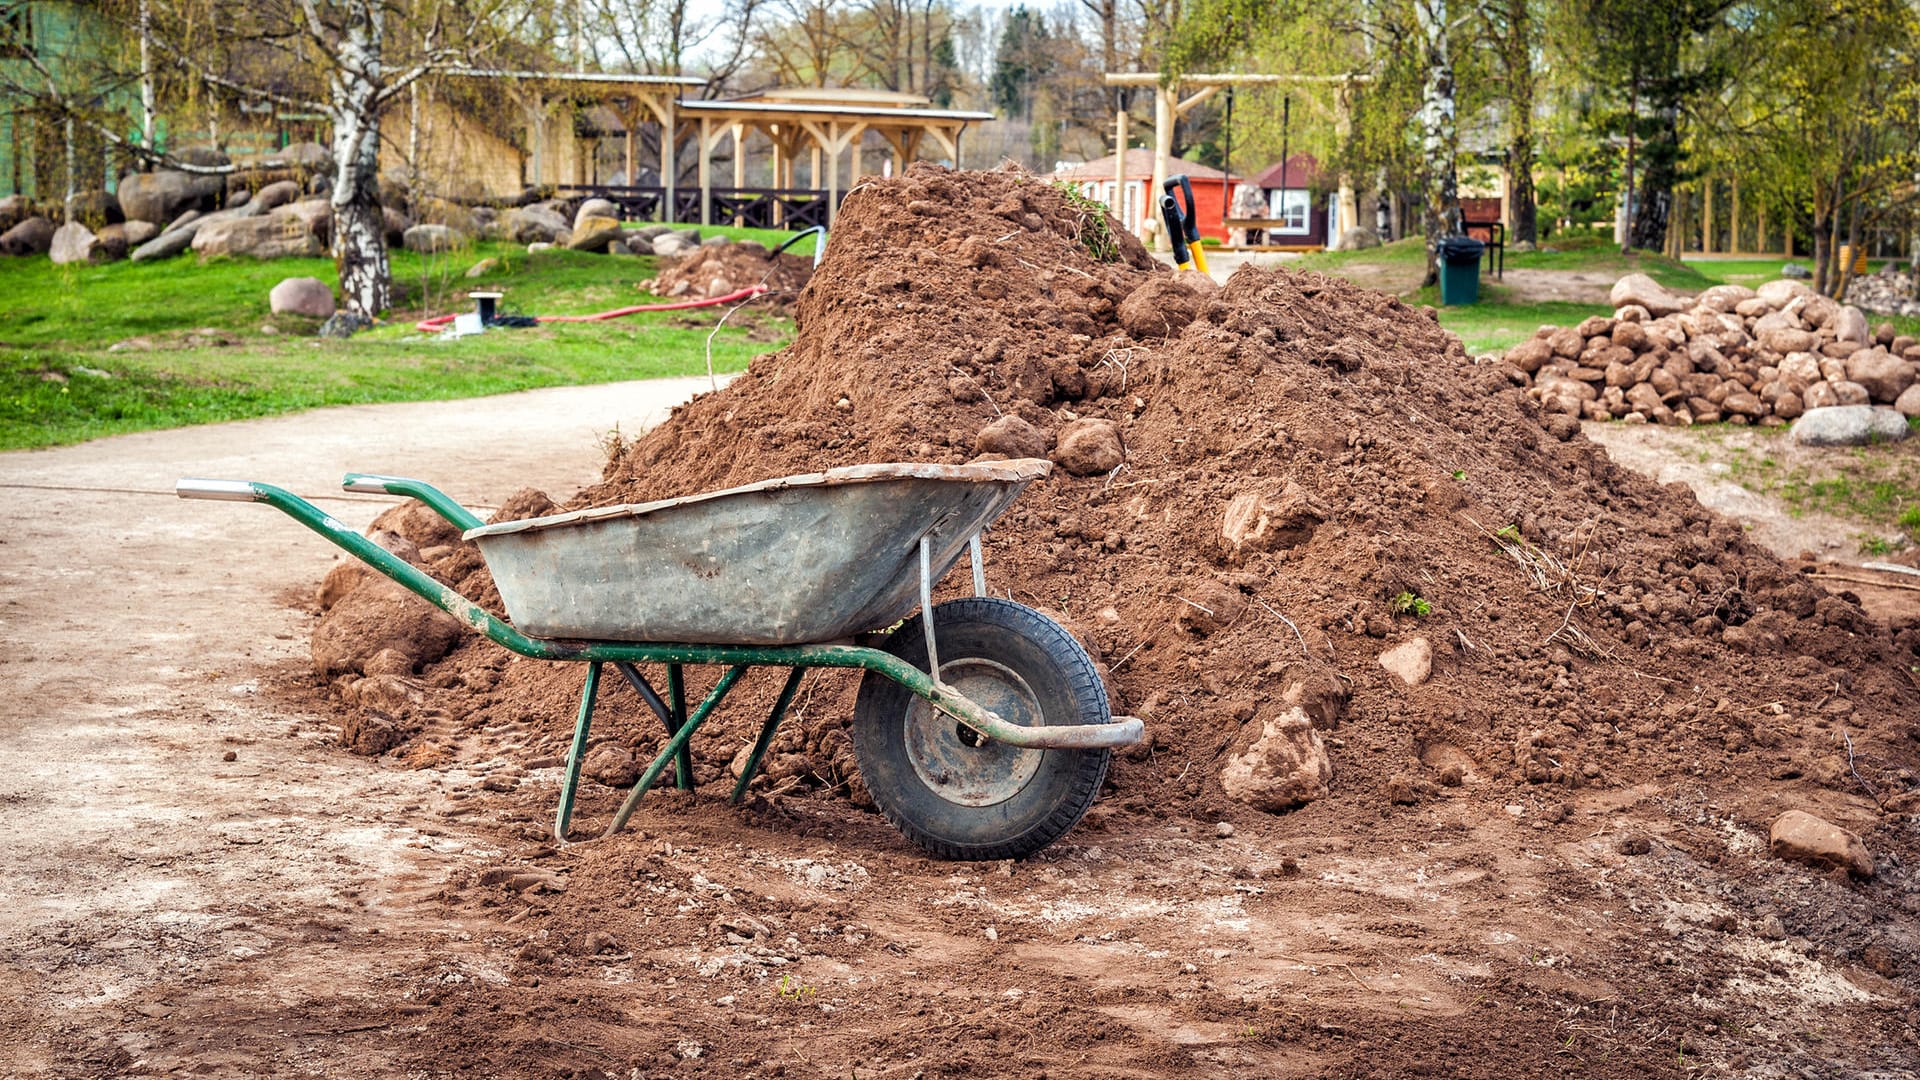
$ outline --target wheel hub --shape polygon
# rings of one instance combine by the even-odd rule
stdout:
[[[917,697],[912,700],[905,718],[905,747],[916,774],[933,791],[950,802],[975,807],[993,805],[1014,797],[1038,772],[1045,750],[1020,748],[988,739]],[[1043,721],[1036,697],[1021,676],[1005,666],[983,658],[965,658],[941,665],[940,679],[977,704],[1018,726],[1039,726]]]

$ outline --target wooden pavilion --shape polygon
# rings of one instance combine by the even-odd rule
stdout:
[[[778,88],[735,99],[713,100],[682,98],[683,91],[706,84],[698,78],[600,73],[459,70],[455,78],[497,80],[506,98],[517,106],[526,134],[519,179],[522,186],[547,186],[568,194],[589,194],[614,201],[629,218],[705,224],[720,221],[764,227],[830,226],[842,195],[863,172],[866,136],[871,131],[896,172],[930,147],[957,165],[966,126],[994,118],[992,113],[934,108],[920,95],[850,88]],[[624,137],[626,166],[622,184],[602,184],[591,168],[592,149],[582,152],[580,132],[588,128],[595,139],[609,134]],[[769,184],[748,186],[746,143],[757,134],[771,147]],[[733,144],[731,184],[715,184],[714,154],[729,138]],[[697,154],[697,190],[678,185],[684,152]],[[654,128],[654,161],[643,163],[641,132]],[[657,167],[657,183],[641,183],[643,166]],[[797,186],[796,163],[806,160],[805,187]]]

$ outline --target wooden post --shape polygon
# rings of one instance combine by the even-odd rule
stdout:
[[[711,120],[706,117],[702,117],[699,124],[698,143],[698,174],[700,190],[700,221],[703,226],[712,225],[711,173],[710,150],[712,145]]]
[[[1766,204],[1762,204],[1758,216],[1757,243],[1757,252],[1765,255],[1769,250],[1770,238],[1768,227]]]
[[[733,186],[736,190],[745,186],[744,132],[742,124],[735,124],[731,126],[733,148]]]
[[[664,103],[664,112],[661,133],[661,169],[664,188],[662,222],[668,224],[677,224],[675,207],[677,164],[677,122],[675,102],[669,97]]]
[[[1137,231],[1138,222],[1129,222],[1125,211],[1126,175],[1125,163],[1128,139],[1129,116],[1125,108],[1116,110],[1115,131],[1115,187],[1111,209],[1115,219],[1121,222],[1122,226],[1130,231]]]
[[[833,228],[836,221],[839,185],[839,134],[840,128],[837,120],[829,120],[827,130],[827,187],[828,209],[827,213],[829,229]],[[816,147],[816,162],[821,151]]]
[[[1353,80],[1343,80],[1338,91],[1335,122],[1336,145],[1343,150],[1350,144],[1352,136],[1351,109],[1353,90]],[[1342,233],[1359,227],[1359,215],[1356,193],[1349,178],[1343,173],[1337,192],[1338,224]],[[1339,236],[1328,236],[1326,244],[1329,249],[1341,248]]]
[[[1146,239],[1147,222],[1157,220],[1157,198],[1167,178],[1172,152],[1177,87],[1160,85],[1155,87],[1155,148],[1152,178],[1147,192],[1140,225],[1142,240]],[[1163,223],[1153,231],[1155,249],[1159,251],[1171,251],[1171,238]]]

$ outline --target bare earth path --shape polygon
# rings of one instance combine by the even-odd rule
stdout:
[[[622,838],[557,851],[539,839],[560,771],[477,735],[443,766],[413,769],[334,746],[335,721],[265,692],[306,679],[309,619],[292,604],[331,566],[335,550],[263,506],[179,502],[166,492],[181,474],[277,480],[303,494],[329,494],[347,469],[415,474],[478,506],[530,485],[564,496],[596,476],[601,434],[655,419],[702,380],[546,391],[470,402],[352,408],[0,456],[0,965],[0,1076],[651,1077],[1123,1077],[1911,1075],[1914,1004],[1903,929],[1874,921],[1852,886],[1764,857],[1766,821],[1795,805],[1863,830],[1880,816],[1864,796],[1800,785],[1738,790],[1699,769],[1689,778],[1544,793],[1491,779],[1508,768],[1436,741],[1418,752],[1461,780],[1410,805],[1316,804],[1281,817],[1241,811],[1197,821],[1116,789],[1063,841],[1025,863],[953,864],[923,859],[873,815],[823,793],[725,809],[710,776],[695,796],[657,793]],[[1191,749],[1172,731],[1133,765],[1185,776]],[[326,509],[362,527],[387,503],[333,496]],[[1409,762],[1367,759],[1334,738],[1339,769],[1399,770]],[[618,794],[590,785],[581,817],[604,821]]]
[[[281,418],[119,437],[67,448],[0,455],[0,697],[0,985],[0,1075],[113,1072],[150,1056],[158,1073],[182,1063],[261,1062],[262,1054],[212,1042],[158,1048],[138,1035],[68,1031],[70,1020],[150,987],[170,987],[179,1000],[145,1009],[272,1016],[284,1002],[364,983],[402,952],[430,950],[463,936],[462,928],[419,917],[408,902],[474,850],[474,838],[443,818],[450,775],[403,770],[315,744],[334,729],[313,717],[277,715],[256,698],[261,671],[306,664],[308,626],[275,595],[323,574],[338,552],[265,507],[176,500],[170,488],[181,475],[269,480],[313,496],[340,519],[360,528],[393,500],[336,494],[345,470],[396,472],[441,482],[453,496],[482,506],[528,484],[566,493],[597,478],[595,442],[618,423],[653,422],[706,383],[690,379],[539,391],[464,402],[336,408]],[[294,1041],[264,1058],[294,1051],[302,1028],[327,1029],[325,1016],[275,1027]]]

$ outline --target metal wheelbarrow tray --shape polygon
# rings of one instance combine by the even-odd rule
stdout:
[[[603,667],[610,664],[664,723],[669,737],[603,834],[618,832],[671,762],[682,790],[695,784],[688,741],[751,666],[787,667],[790,672],[732,791],[737,802],[754,776],[808,667],[863,668],[852,733],[861,773],[883,814],[914,843],[942,858],[1024,857],[1063,835],[1090,807],[1106,774],[1110,750],[1142,739],[1140,720],[1111,716],[1104,687],[1085,649],[1059,625],[1031,608],[985,595],[980,534],[1050,463],[1028,460],[965,466],[902,464],[855,466],[659,502],[598,508],[490,526],[429,484],[400,477],[348,474],[345,489],[417,497],[481,547],[512,621],[512,626],[288,491],[253,481],[182,479],[176,489],[182,498],[267,502],[504,647],[533,658],[588,664],[554,834],[565,843]],[[970,548],[976,596],[932,605],[931,587]],[[727,665],[713,689],[689,712],[683,668],[687,664]],[[658,693],[636,664],[665,664],[667,693]],[[854,634],[896,625],[877,646],[853,643]]]

